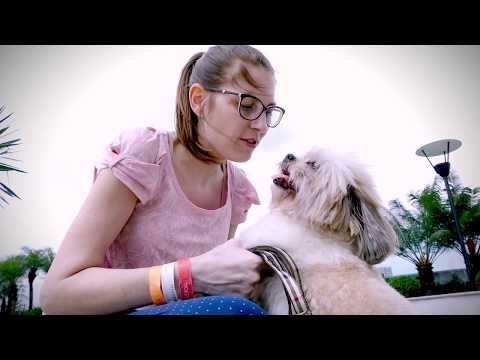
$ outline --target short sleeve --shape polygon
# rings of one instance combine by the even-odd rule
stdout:
[[[248,211],[252,204],[260,205],[260,202],[257,193],[254,187],[248,179],[244,171],[243,170],[232,165],[233,180],[232,183],[233,188],[232,191],[232,211],[231,224],[238,224],[243,223],[246,219]]]
[[[142,204],[147,203],[154,195],[158,185],[161,172],[162,161],[166,151],[161,151],[160,142],[160,135],[155,129],[148,127],[128,129],[122,133],[109,144],[101,161],[95,166],[94,173],[94,182],[100,170],[107,168],[111,169],[114,176],[132,191]]]

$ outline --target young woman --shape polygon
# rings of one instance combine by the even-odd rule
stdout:
[[[259,272],[263,264],[261,258],[238,245],[234,237],[237,225],[245,220],[250,204],[260,204],[256,192],[244,173],[230,162],[247,162],[270,127],[278,125],[285,111],[274,103],[275,82],[274,70],[263,54],[249,46],[213,46],[205,53],[195,54],[184,67],[177,90],[175,134],[148,128],[138,128],[126,131],[110,144],[101,163],[96,165],[93,187],[66,235],[41,289],[40,302],[45,314],[109,314],[129,311],[150,304],[154,305],[133,314],[263,314],[262,309],[246,299],[259,279]]]

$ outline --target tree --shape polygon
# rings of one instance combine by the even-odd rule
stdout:
[[[445,207],[439,191],[438,184],[436,183],[425,187],[422,191],[416,192],[411,192],[408,194],[409,202],[414,208],[410,210],[404,207],[401,202],[397,199],[390,202],[390,209],[392,213],[396,231],[399,237],[400,242],[396,255],[406,259],[411,262],[416,266],[422,290],[425,294],[431,294],[434,286],[433,264],[436,260],[447,248],[452,246],[450,232],[446,230],[443,224],[449,219],[448,211]]]
[[[28,272],[29,292],[29,305],[28,310],[32,310],[33,300],[33,282],[37,275],[37,271],[41,270],[46,273],[47,273],[52,263],[54,258],[54,254],[52,248],[46,248],[38,250],[35,250],[28,247],[22,247],[25,272],[29,271]]]
[[[449,180],[451,187],[452,195],[459,223],[460,229],[463,235],[468,256],[469,256],[473,278],[480,272],[480,187],[471,188],[469,187],[463,187],[458,176],[451,173]],[[450,239],[450,245],[457,251],[462,254],[453,218],[450,211],[450,204],[442,189],[442,195],[444,206],[448,211],[449,216],[445,219],[441,219],[444,221],[443,226],[449,233]],[[440,183],[441,178],[437,176],[436,183]]]
[[[4,281],[0,276],[0,293],[1,303],[0,310],[0,314],[5,314],[6,312],[6,304],[8,295],[7,288],[8,290],[7,283],[8,282]]]
[[[10,155],[13,151],[10,149],[15,146],[20,145],[20,137],[12,140],[0,141],[0,172],[6,172],[8,176],[8,171],[13,171],[25,173],[26,172],[4,162],[5,160],[12,161],[18,161],[18,160],[4,155]],[[20,199],[20,197],[14,192],[4,183],[0,182],[0,194],[4,194],[12,197],[16,197]],[[11,135],[5,132],[11,127],[4,124],[0,126],[0,139],[4,138],[9,135]],[[7,120],[12,114],[12,113],[4,117],[0,117],[0,124]],[[0,206],[3,206],[2,201],[7,204],[9,203],[4,197],[0,195]],[[0,114],[5,110],[5,105],[0,108]]]
[[[6,259],[0,263],[0,282],[5,288],[8,300],[6,306],[6,313],[11,314],[15,313],[17,302],[18,293],[18,289],[17,280],[22,277],[25,272],[25,266],[24,257],[21,255],[17,255],[15,256],[11,256]]]

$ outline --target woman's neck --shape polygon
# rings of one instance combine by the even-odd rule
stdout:
[[[192,176],[194,173],[195,181],[199,184],[206,185],[214,181],[218,181],[223,175],[223,171],[220,164],[207,163],[198,159],[189,152],[188,149],[178,142],[173,142],[172,159],[175,169],[182,177],[187,176]]]

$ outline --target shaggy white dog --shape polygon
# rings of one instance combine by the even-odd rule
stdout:
[[[273,175],[271,211],[250,227],[241,232],[238,237],[245,248],[265,245],[278,247],[286,251],[298,266],[306,297],[313,314],[414,314],[413,306],[387,283],[371,266],[380,262],[393,252],[397,241],[396,235],[388,219],[388,213],[382,206],[370,177],[359,164],[324,149],[313,149],[300,159],[289,153],[280,164],[281,174]],[[280,280],[275,276],[263,277],[253,297],[271,314],[288,314],[288,303]]]

